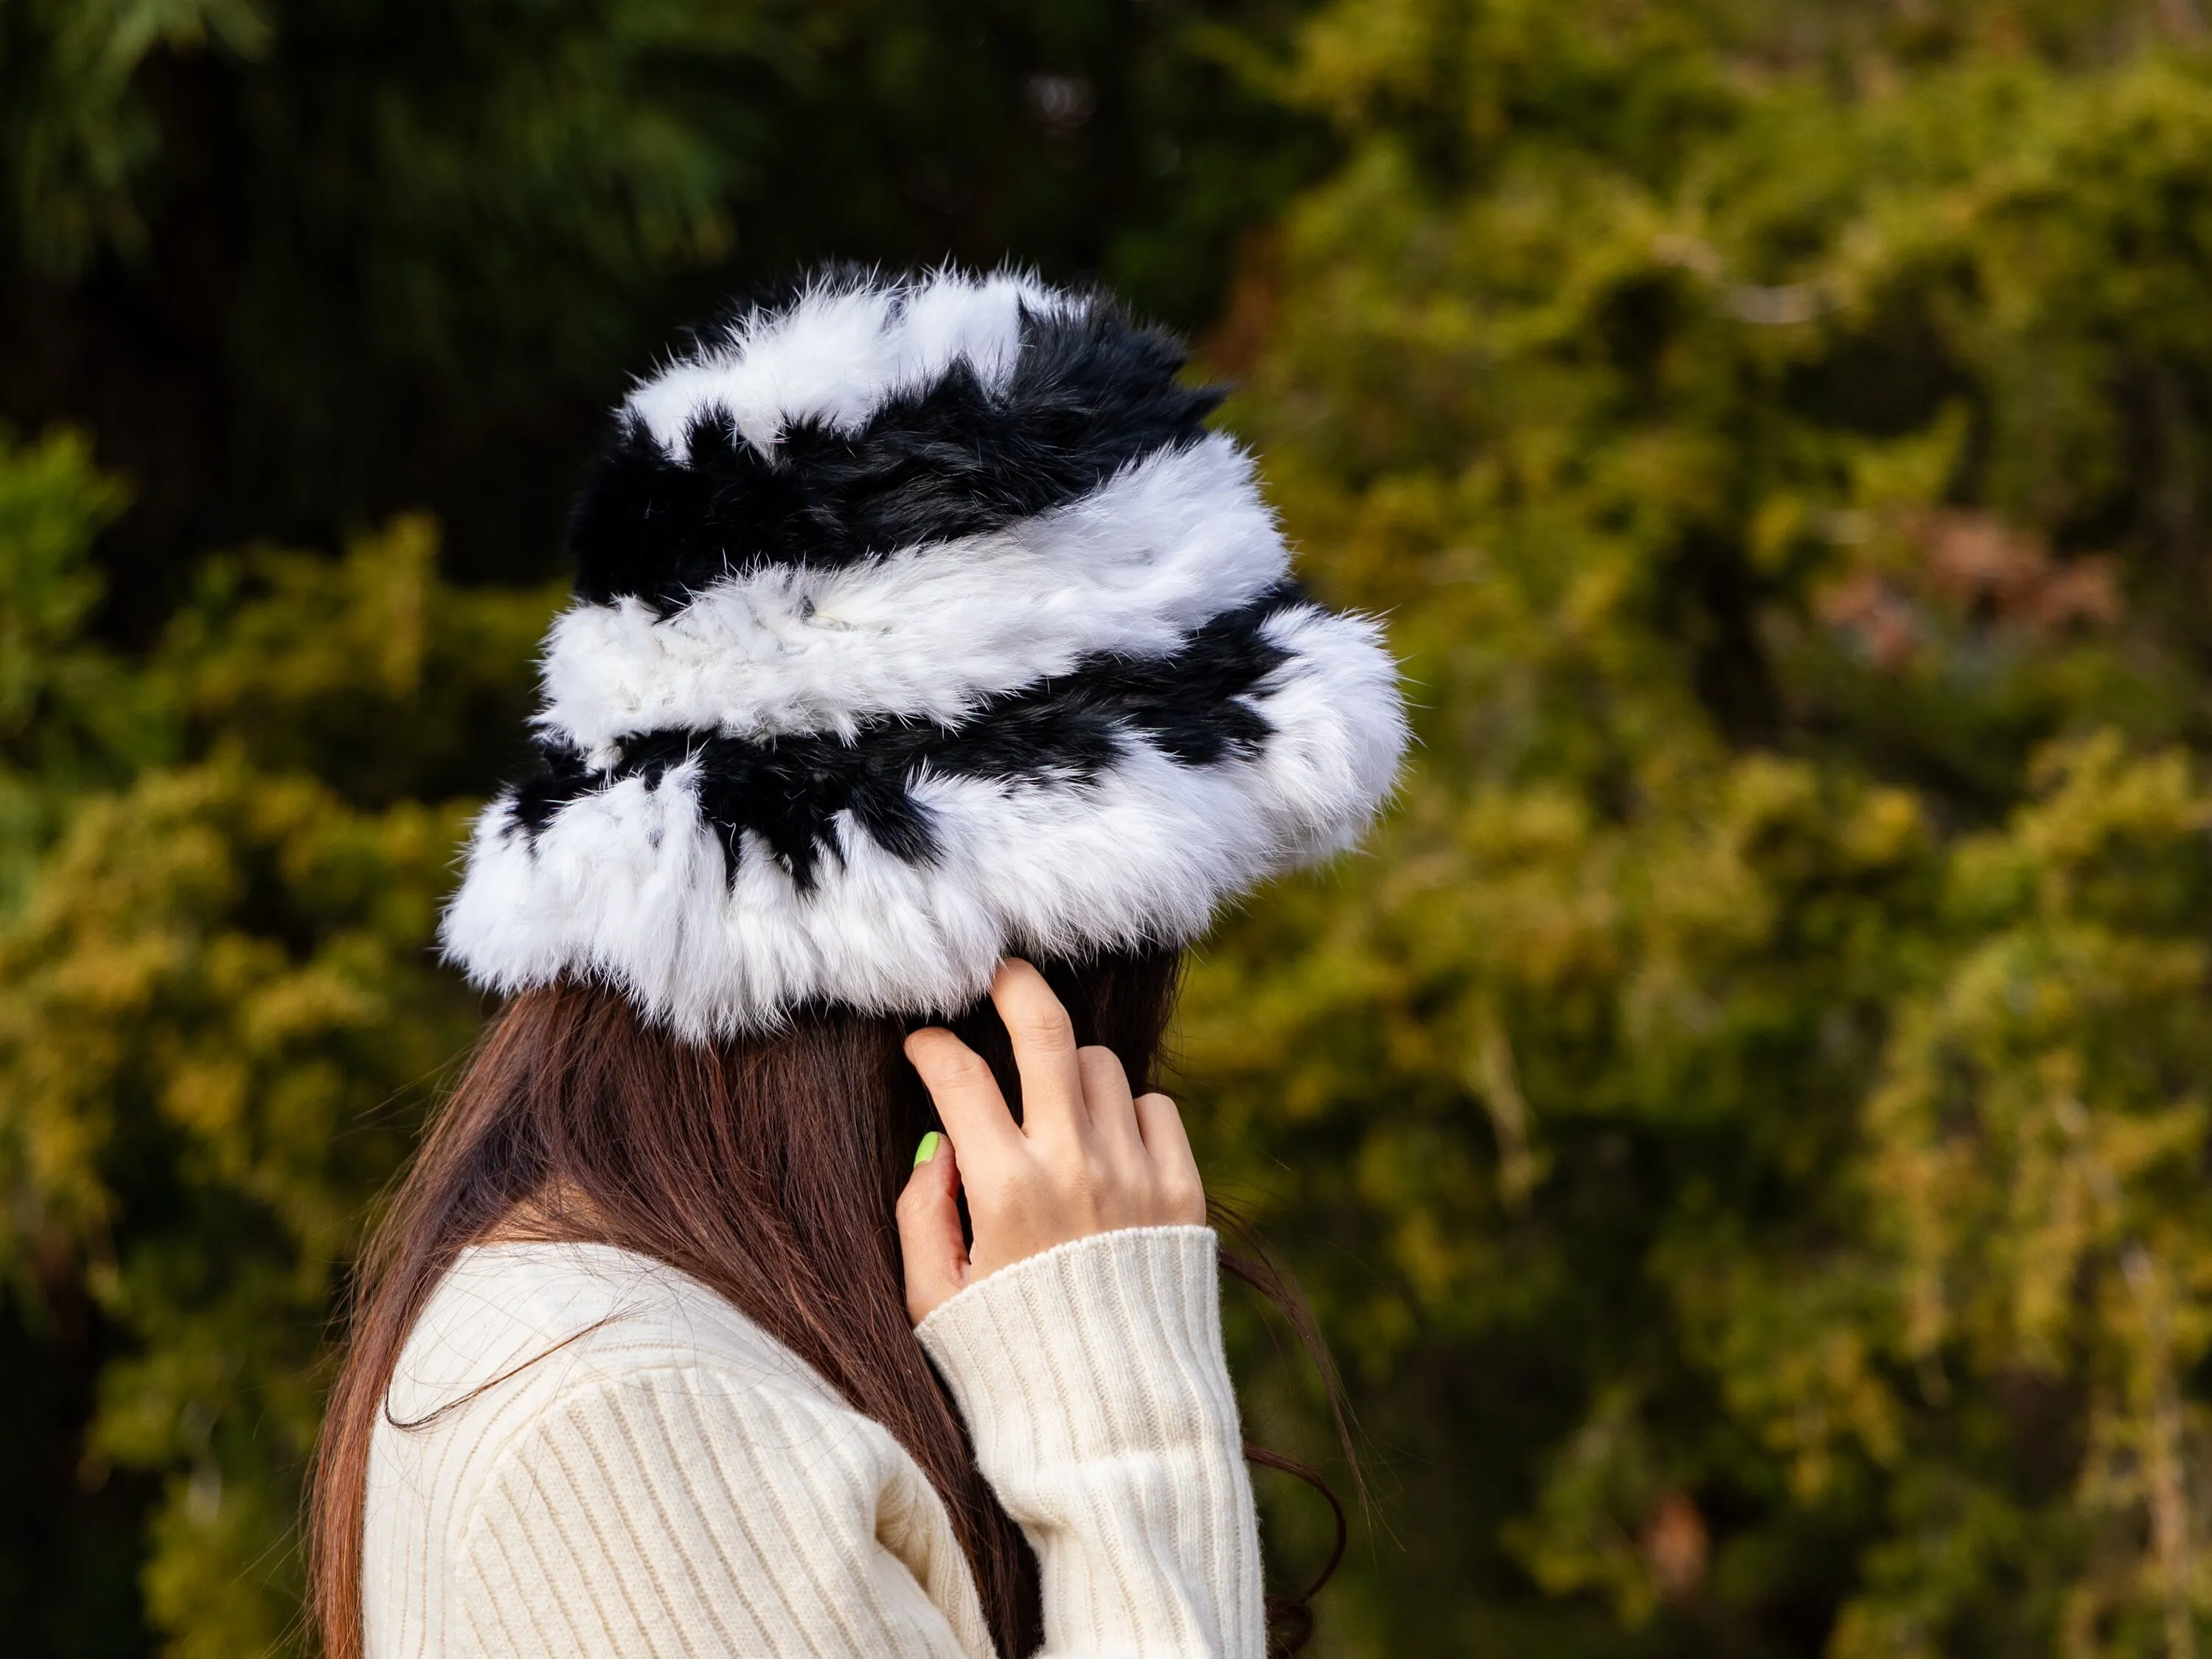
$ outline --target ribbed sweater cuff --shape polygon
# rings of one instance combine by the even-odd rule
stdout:
[[[1221,1341],[1216,1236],[1209,1227],[1173,1226],[1115,1231],[1064,1244],[1000,1270],[957,1293],[923,1321],[915,1333],[947,1382],[971,1431],[981,1470],[1003,1491],[1048,1468],[1127,1454],[1187,1448],[1237,1457],[1241,1446],[1237,1407]]]

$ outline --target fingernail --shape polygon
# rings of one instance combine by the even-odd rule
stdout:
[[[925,1134],[919,1144],[914,1161],[915,1166],[918,1167],[933,1158],[944,1138],[940,1133],[933,1131]]]

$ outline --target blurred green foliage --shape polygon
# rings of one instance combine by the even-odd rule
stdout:
[[[1214,952],[1189,1010],[1189,1071],[1221,1096],[1211,1152],[1299,1255],[1364,1403],[1397,1537],[1358,1557],[1338,1629],[1350,1653],[2192,1654],[2212,1598],[2208,982],[2212,396],[2212,69],[2191,9],[1980,4],[1816,10],[1344,0],[1314,20],[1289,84],[1341,131],[1345,163],[1293,206],[1224,335],[1249,343],[1236,421],[1254,438],[1325,590],[1388,612],[1418,701],[1422,742],[1399,811],[1371,855],[1272,897]],[[1287,1376],[1272,1384],[1291,1421],[1312,1413]]]
[[[1312,168],[1320,125],[1249,88],[1236,65],[1279,40],[1305,0],[10,0],[0,20],[0,420],[32,431],[64,418],[87,429],[136,492],[133,513],[103,540],[111,629],[145,646],[190,582],[182,554],[260,538],[324,548],[402,511],[429,510],[444,526],[447,568],[471,579],[533,580],[551,572],[577,467],[633,372],[725,297],[822,259],[1033,263],[1058,278],[1103,275],[1147,308],[1191,327],[1210,319],[1239,238]]]
[[[325,1376],[322,1365],[335,1275],[358,1237],[365,1206],[403,1158],[427,1092],[474,1029],[479,1001],[434,963],[428,947],[470,803],[447,798],[455,752],[479,721],[511,737],[525,714],[530,657],[557,596],[552,589],[459,591],[438,578],[432,526],[403,519],[334,560],[274,553],[206,564],[199,592],[133,676],[139,707],[157,712],[156,749],[110,789],[80,793],[0,945],[0,1187],[11,1199],[0,1266],[35,1340],[80,1296],[123,1340],[104,1357],[78,1476],[96,1485],[113,1465],[159,1476],[145,1510],[144,1610],[179,1655],[260,1653],[294,1635],[301,1577],[289,1541]],[[15,1517],[16,1569],[27,1576],[72,1544],[48,1515]],[[0,454],[0,480],[53,469],[52,445]],[[34,1578],[4,1588],[57,1620],[80,1614]],[[79,647],[42,676],[61,684],[84,666]],[[92,1650],[52,1630],[38,1632],[60,1651]],[[53,1498],[34,1484],[16,1502]]]
[[[581,4],[416,13],[386,4],[26,4],[0,14],[0,139],[10,173],[7,409],[23,428],[0,453],[0,1608],[37,1653],[243,1654],[301,1645],[290,1529],[338,1270],[479,1006],[428,954],[464,812],[514,752],[552,585],[532,586],[593,407],[681,306],[804,253],[1023,255],[1109,276],[1204,335],[1319,588],[1388,616],[1422,738],[1398,806],[1370,852],[1265,894],[1206,949],[1185,1008],[1186,1091],[1216,1188],[1250,1206],[1314,1293],[1362,1418],[1376,1505],[1323,1619],[1339,1655],[2194,1655],[2212,1612],[2212,51],[2196,0],[1335,0],[1316,9]],[[1259,1431],[1327,1459],[1316,1390],[1248,1310],[1235,1330]],[[1269,1486],[1269,1536],[1291,1571],[1322,1547],[1310,1502]]]

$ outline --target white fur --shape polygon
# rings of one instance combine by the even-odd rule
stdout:
[[[910,714],[955,723],[990,694],[1031,684],[1098,652],[1164,656],[1206,621],[1258,595],[1285,574],[1289,554],[1254,482],[1252,462],[1227,435],[1213,434],[1186,451],[1154,453],[1082,500],[990,534],[914,548],[837,570],[772,567],[721,580],[664,621],[637,599],[574,606],[555,621],[543,661],[544,708],[538,721],[592,754],[625,735],[675,727],[750,737],[808,731],[852,735],[868,715]]]
[[[976,280],[947,270],[910,283],[816,288],[783,313],[766,319],[721,349],[674,364],[634,389],[626,404],[673,460],[688,460],[684,435],[692,421],[713,410],[726,412],[743,435],[764,454],[772,453],[786,426],[807,418],[823,419],[840,431],[854,431],[896,392],[939,379],[957,360],[966,357],[986,385],[996,388],[1009,376],[1018,352],[1020,313],[1061,310],[1069,302],[1030,279],[1007,271]]]
[[[1000,955],[1022,950],[1054,954],[1195,936],[1222,901],[1272,872],[1351,844],[1388,792],[1406,738],[1392,663],[1371,621],[1303,607],[1271,621],[1272,635],[1297,653],[1251,695],[1276,732],[1255,758],[1187,767],[1132,737],[1121,760],[1092,785],[1006,784],[938,775],[915,783],[941,849],[934,865],[908,866],[841,818],[842,859],[824,858],[813,893],[802,895],[762,846],[749,843],[732,884],[714,831],[698,817],[694,768],[671,769],[658,790],[629,778],[562,807],[534,843],[512,828],[505,798],[479,817],[465,879],[443,919],[444,948],[477,982],[507,993],[564,977],[593,977],[621,988],[651,1015],[693,1041],[775,1025],[794,1004],[817,999],[897,1013],[958,1008],[981,994]]]

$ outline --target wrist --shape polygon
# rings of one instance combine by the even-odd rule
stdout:
[[[1111,1231],[1057,1244],[975,1280],[938,1307],[917,1328],[916,1335],[945,1380],[974,1438],[979,1463],[995,1484],[1013,1470],[1118,1455],[1138,1446],[1200,1443],[1233,1453],[1242,1443],[1220,1338],[1217,1240],[1209,1227],[1176,1224]]]

